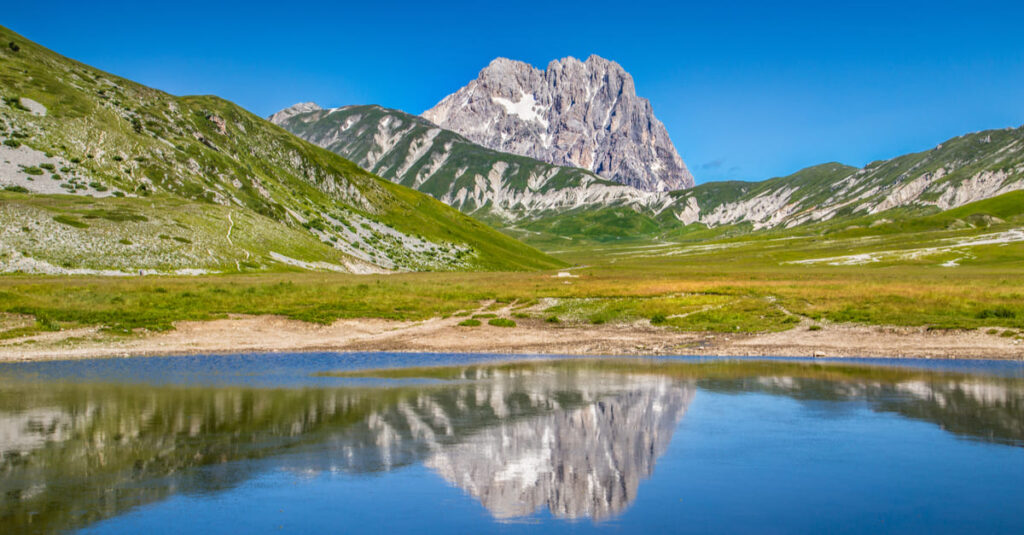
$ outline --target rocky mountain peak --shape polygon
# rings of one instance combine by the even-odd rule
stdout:
[[[605,178],[650,191],[664,191],[693,187],[693,178],[675,149],[664,126],[655,116],[648,100],[637,96],[632,76],[616,62],[592,54],[585,62],[569,57],[553,61],[543,71],[526,63],[505,58],[497,58],[481,71],[477,78],[424,113],[423,117],[445,128],[458,132],[472,141],[492,149],[531,157],[553,164],[587,169]]]
[[[271,122],[279,125],[288,119],[294,116],[315,111],[318,111],[322,109],[319,105],[313,102],[305,102],[295,104],[287,108],[280,110],[272,115],[267,119]]]

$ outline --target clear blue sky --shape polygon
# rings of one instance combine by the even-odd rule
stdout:
[[[505,56],[543,67],[553,58],[597,54],[617,61],[633,74],[639,94],[648,98],[699,182],[726,179],[761,179],[790,173],[806,166],[833,160],[855,165],[929,148],[946,139],[970,131],[1024,124],[1024,2],[803,2],[774,5],[770,2],[650,2],[639,0],[569,2],[520,0],[512,2],[229,2],[185,0],[152,5],[141,2],[15,2],[3,7],[2,24],[67,56],[175,94],[217,94],[263,116],[298,101],[315,101],[326,107],[371,102],[418,114],[472,79],[495,56]]]

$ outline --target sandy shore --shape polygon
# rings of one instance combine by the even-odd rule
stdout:
[[[851,325],[822,325],[820,330],[810,330],[806,324],[785,332],[748,335],[680,332],[643,323],[592,325],[552,325],[537,319],[518,319],[516,328],[457,326],[461,318],[432,319],[420,322],[402,322],[374,319],[340,320],[330,325],[317,325],[271,316],[246,316],[203,322],[179,322],[172,331],[127,337],[106,336],[95,329],[75,329],[0,342],[0,361],[16,361],[218,353],[330,351],[469,352],[528,354],[774,356],[811,357],[860,357],[1024,359],[1024,345],[1020,341],[979,331],[929,331],[923,328],[883,327]]]

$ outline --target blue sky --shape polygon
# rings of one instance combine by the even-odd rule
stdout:
[[[326,107],[371,102],[418,114],[469,81],[496,55],[544,66],[554,58],[596,54],[618,61],[634,76],[638,93],[648,98],[699,182],[727,179],[753,180],[788,174],[806,166],[833,160],[857,165],[931,147],[948,138],[971,131],[1022,125],[1024,114],[1024,2],[796,2],[792,3],[599,1],[577,3],[522,0],[498,3],[462,2],[197,2],[185,0],[174,2],[46,2],[16,2],[4,7],[0,23],[64,55],[175,94],[217,94],[263,116],[298,101],[315,101]]]

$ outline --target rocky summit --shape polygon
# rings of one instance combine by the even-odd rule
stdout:
[[[695,181],[672,143],[664,126],[654,115],[650,101],[637,96],[632,78],[618,63],[592,55],[585,62],[571,57],[551,62],[544,71],[525,63],[502,58],[495,59],[470,83],[423,113],[423,117],[443,128],[455,131],[472,141],[492,149],[530,157],[557,165],[579,167],[592,171],[602,177],[649,191],[668,191],[692,187]]]

